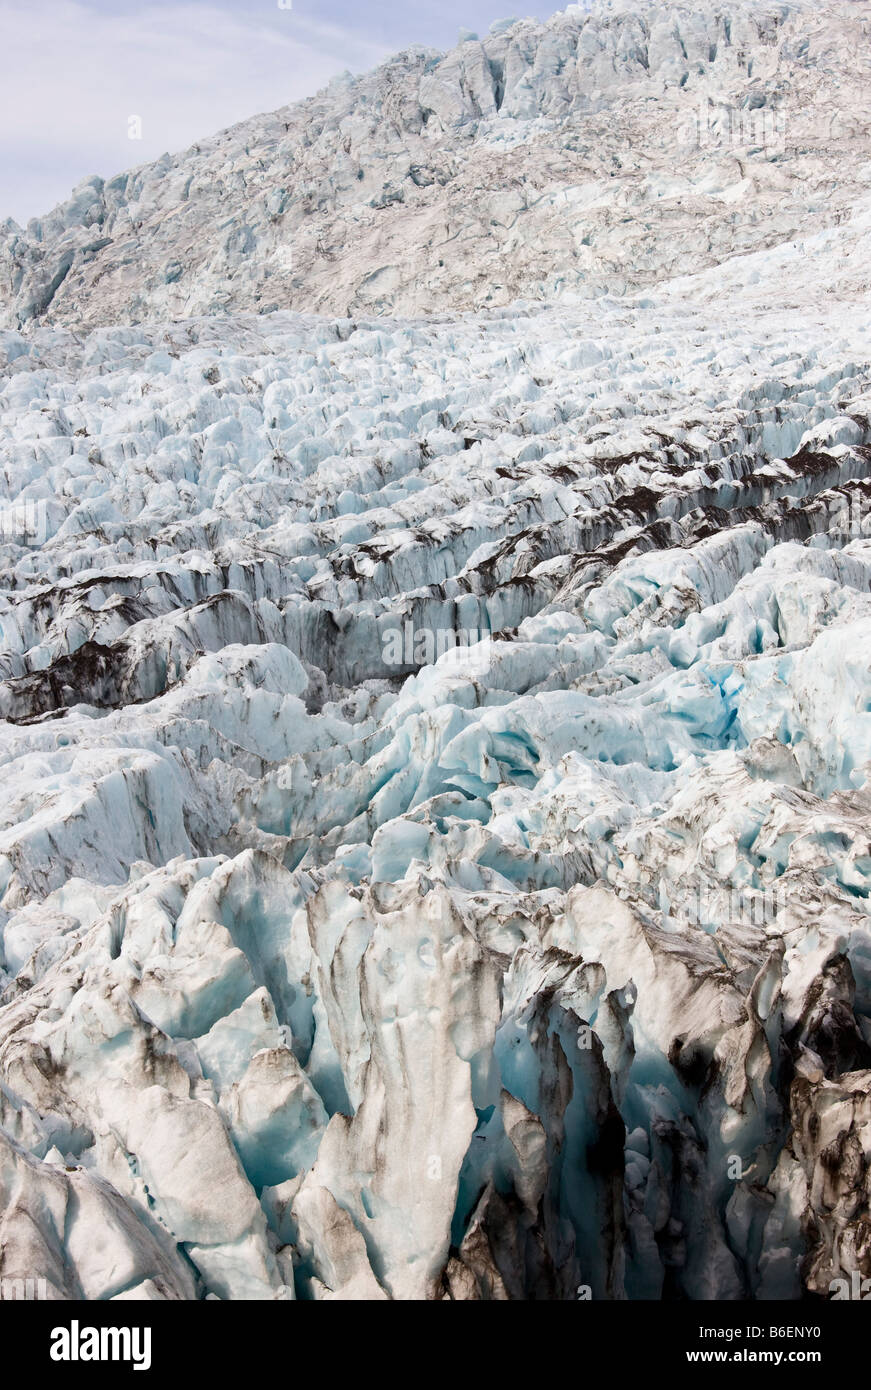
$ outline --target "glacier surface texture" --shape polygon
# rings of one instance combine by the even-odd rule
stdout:
[[[0,231],[0,1277],[43,1278],[52,1299],[556,1300],[801,1299],[871,1266],[871,4],[688,1],[675,7],[602,2],[504,26],[445,55],[411,49],[373,73],[107,182],[91,178],[47,218]]]

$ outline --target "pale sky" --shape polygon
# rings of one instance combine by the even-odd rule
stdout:
[[[361,73],[411,43],[447,49],[455,44],[460,26],[484,35],[495,20],[515,15],[545,17],[564,7],[556,0],[522,0],[515,11],[502,0],[333,0],[142,0],[0,0],[0,221],[10,216],[21,224],[52,209],[83,178],[96,173],[105,177],[185,147],[243,118],[311,94],[344,69]],[[129,117],[141,118],[142,140],[128,138]]]

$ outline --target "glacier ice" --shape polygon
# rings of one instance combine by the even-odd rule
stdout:
[[[590,8],[570,5],[545,21],[509,20],[447,52],[412,46],[372,73],[338,80],[310,100],[250,119],[180,152],[110,178],[85,177],[61,206],[27,224],[0,223],[0,324],[11,328],[46,320],[70,328],[281,308],[345,315],[452,313],[545,298],[617,294],[721,263],[731,255],[798,243],[849,214],[857,191],[869,191],[868,17],[866,0],[613,0],[596,0]]]
[[[41,227],[3,231],[21,273],[0,346],[0,1274],[45,1278],[51,1297],[99,1299],[573,1299],[584,1285],[596,1299],[798,1299],[868,1266],[871,1024],[871,356],[867,168],[788,238],[765,185],[726,202],[737,256],[698,252],[706,213],[646,276],[645,288],[481,306],[446,285],[429,319],[397,283],[376,308],[307,299],[324,313],[254,312],[253,280],[217,259],[181,307],[174,270],[131,312],[124,276],[91,289],[82,238],[131,214],[130,181],[180,199],[174,160],[109,185],[86,184]],[[597,114],[605,73],[665,108],[723,28],[712,7],[676,21],[602,5],[589,22],[574,6],[544,26],[500,26],[414,77],[427,108],[474,163],[524,120],[528,159],[573,107]],[[753,24],[738,4],[730,34],[768,63],[803,60],[791,24],[821,42],[814,10],[799,4]],[[357,140],[362,98],[382,75],[332,87],[322,141]],[[79,258],[36,316],[20,307],[67,237]],[[403,104],[417,55],[396,65],[395,129],[412,131],[421,106]],[[356,207],[344,187],[327,210],[338,226]],[[531,285],[519,256],[505,298]],[[229,132],[208,145],[208,157],[228,161]],[[217,315],[210,276],[231,287]]]

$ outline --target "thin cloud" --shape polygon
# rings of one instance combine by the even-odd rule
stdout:
[[[292,8],[282,8],[276,0],[239,3],[235,0],[188,0],[180,5],[161,0],[39,0],[25,6],[18,0],[0,0],[0,43],[4,57],[0,94],[0,220],[10,215],[21,224],[52,209],[88,174],[108,176],[187,146],[240,120],[313,94],[344,68],[361,73],[411,43],[444,48],[455,42],[459,25],[485,32],[494,19],[513,10],[501,0],[444,0],[436,7],[428,0],[292,0]],[[544,0],[527,0],[517,12],[543,17],[559,7]],[[142,119],[142,140],[128,139],[128,119],[134,115]]]
[[[25,10],[1,0],[0,16],[6,67],[0,100],[0,217],[11,216],[20,222],[46,211],[68,195],[73,185],[91,173],[108,175],[175,150],[260,111],[270,110],[313,93],[342,69],[365,70],[387,56],[388,48],[348,31],[275,7],[269,18],[229,12],[213,5],[145,6],[128,13],[107,14],[73,0],[54,0]],[[142,119],[142,140],[128,139],[129,116]]]

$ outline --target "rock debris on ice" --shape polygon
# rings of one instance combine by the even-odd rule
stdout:
[[[715,81],[765,93],[799,70],[819,82],[843,59],[843,102],[865,59],[846,37],[869,16],[867,4],[818,6],[599,9],[505,27],[442,58],[422,53],[106,185],[87,184],[43,222],[2,232],[4,328],[0,340],[0,1275],[44,1278],[54,1299],[550,1299],[797,1298],[871,1269],[866,1232],[871,1124],[871,228],[867,152],[824,176],[815,146],[780,157],[697,154],[680,175],[640,137]],[[218,246],[213,201],[234,204],[234,231]],[[560,247],[584,225],[593,230],[588,264]],[[423,258],[400,277],[389,257],[410,238]],[[573,224],[557,207],[581,162]],[[619,146],[631,170],[598,187]],[[437,239],[464,208],[437,275]],[[486,170],[500,194],[470,199]]]

